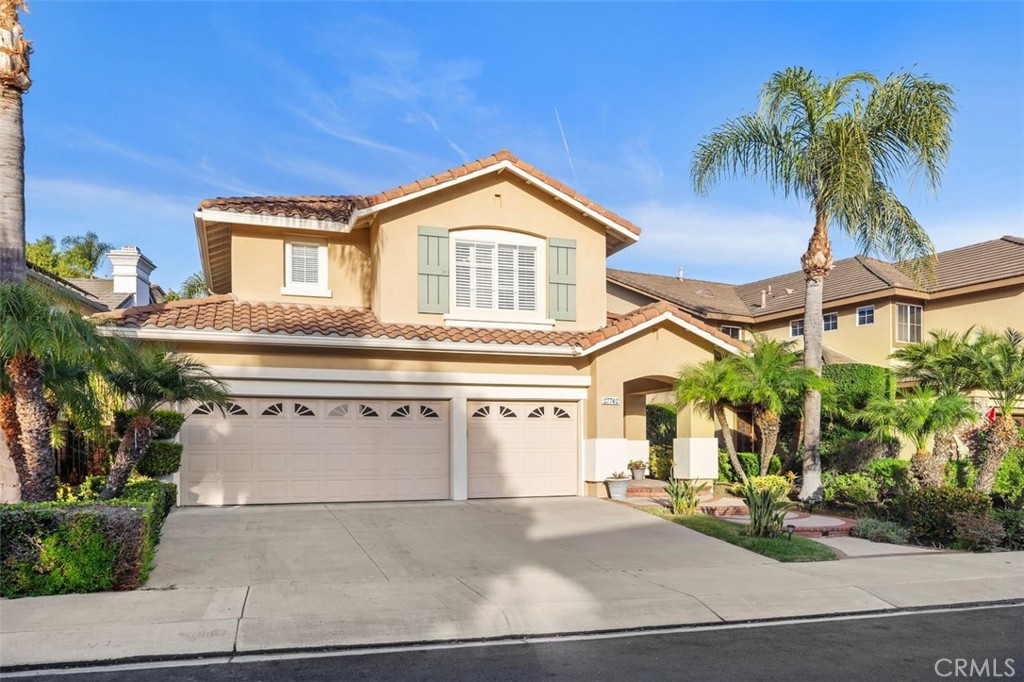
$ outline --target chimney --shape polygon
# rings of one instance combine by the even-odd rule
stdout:
[[[680,266],[678,270],[678,279],[679,281],[683,281],[685,279],[684,274],[685,274],[684,267]]]
[[[150,273],[157,267],[135,246],[125,246],[120,249],[110,251],[107,255],[112,264],[113,284],[113,293],[132,294],[131,305],[138,306],[148,305],[152,302],[150,294]]]
[[[764,288],[761,291],[761,304],[760,306],[762,309],[766,307],[767,301],[767,292]]]

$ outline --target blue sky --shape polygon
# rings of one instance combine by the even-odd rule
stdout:
[[[93,230],[113,244],[137,244],[158,264],[154,280],[173,287],[199,266],[191,213],[201,197],[248,194],[335,194],[376,192],[505,148],[643,227],[642,240],[611,259],[616,267],[674,274],[683,265],[689,277],[742,282],[797,268],[811,225],[806,208],[748,180],[728,181],[707,198],[695,197],[687,181],[690,156],[698,139],[724,120],[754,108],[759,85],[775,70],[798,64],[830,76],[863,69],[882,74],[911,67],[954,85],[958,105],[952,159],[939,194],[908,185],[897,189],[942,250],[1024,229],[1024,3],[744,3],[458,4],[57,2],[36,0],[24,22],[33,42],[33,88],[25,98],[28,239]],[[571,155],[567,155],[555,116],[557,107]],[[837,238],[837,252],[851,256],[851,245]]]

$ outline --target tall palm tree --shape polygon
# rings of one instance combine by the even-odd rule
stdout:
[[[55,500],[57,487],[55,455],[50,438],[54,415],[53,400],[48,401],[47,378],[57,372],[68,374],[64,380],[74,382],[70,376],[72,369],[89,365],[95,341],[92,325],[72,311],[62,307],[42,288],[29,284],[0,283],[0,357],[13,401],[20,452],[14,456],[23,457],[23,467],[19,474],[21,478],[22,498],[28,501]],[[5,432],[15,433],[8,412],[3,425]]]
[[[25,9],[24,0],[0,0],[0,281],[25,281],[24,144],[22,97],[30,88],[29,65],[30,43],[24,39],[18,13],[18,8]]]
[[[722,432],[731,465],[738,478],[745,485],[747,481],[747,475],[738,458],[734,437],[728,422],[725,409],[730,403],[731,365],[723,360],[710,360],[697,364],[684,366],[680,371],[675,382],[675,390],[676,400],[679,407],[692,404],[703,414],[716,421]]]
[[[143,345],[127,339],[118,339],[109,347],[110,361],[105,371],[105,378],[111,389],[122,397],[133,413],[118,448],[101,499],[110,499],[120,495],[133,468],[148,448],[154,432],[153,411],[161,406],[186,401],[195,401],[223,406],[227,401],[227,393],[223,384],[212,376],[207,365],[189,356],[173,353],[167,348],[155,345]]]
[[[895,260],[913,259],[911,265],[926,270],[934,253],[930,237],[888,186],[907,172],[921,171],[932,188],[938,187],[950,149],[950,124],[955,109],[951,86],[911,73],[896,73],[881,81],[870,73],[855,73],[828,81],[803,68],[793,67],[774,73],[763,86],[759,111],[730,120],[700,140],[690,167],[695,192],[704,195],[723,177],[742,175],[762,178],[774,189],[807,203],[814,216],[814,228],[801,262],[806,282],[804,332],[805,366],[819,373],[822,365],[822,287],[834,263],[828,229],[837,228],[857,242],[863,252],[876,251]],[[800,498],[810,501],[821,500],[820,466],[821,393],[813,389],[805,396],[803,481]]]
[[[796,351],[794,342],[758,336],[753,343],[749,354],[731,357],[723,361],[731,365],[732,371],[727,374],[727,389],[733,399],[750,403],[752,407],[753,419],[760,433],[760,475],[766,475],[777,445],[783,413],[786,407],[801,399],[805,392],[812,387],[821,390],[826,382],[815,372],[801,366],[801,354]]]
[[[944,472],[930,465],[931,455],[928,449],[928,440],[938,433],[949,430],[967,421],[976,420],[978,416],[965,396],[958,394],[941,394],[929,387],[915,387],[902,398],[882,397],[872,398],[858,417],[871,428],[873,437],[888,438],[898,434],[911,441],[915,448],[911,463],[915,474],[925,486],[934,487],[942,484]]]
[[[1012,416],[1015,409],[1024,399],[1024,333],[1008,327],[1001,336],[988,332],[982,333],[985,341],[975,355],[981,387],[987,392],[995,403],[998,414],[996,421],[992,426],[985,449],[985,455],[979,467],[975,488],[986,493],[991,491],[998,471],[1007,454],[1017,441],[1020,433]]]
[[[896,378],[915,382],[919,386],[932,388],[941,395],[960,395],[979,387],[979,369],[975,359],[985,352],[984,347],[991,341],[987,335],[979,334],[972,327],[960,333],[943,330],[931,330],[928,339],[899,348],[889,356],[899,363],[893,368]],[[924,476],[930,480],[941,480],[947,462],[955,455],[957,448],[955,436],[958,425],[937,431],[930,461],[921,465],[930,468]]]

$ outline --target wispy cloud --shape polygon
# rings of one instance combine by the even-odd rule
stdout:
[[[196,203],[194,199],[174,196],[119,186],[112,186],[70,178],[56,178],[33,176],[26,176],[26,201],[30,206],[35,203],[41,206],[56,203],[62,206],[61,211],[66,213],[75,212],[92,221],[103,215],[102,211],[136,211],[155,217],[187,220]]]
[[[193,164],[189,164],[172,158],[131,147],[105,138],[90,132],[76,129],[66,129],[66,142],[73,146],[117,156],[126,160],[153,168],[164,173],[204,184],[210,187],[237,194],[266,194],[256,188],[215,168],[208,158],[203,158]]]

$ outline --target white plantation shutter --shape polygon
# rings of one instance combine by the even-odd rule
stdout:
[[[489,309],[494,307],[494,286],[495,282],[494,263],[494,253],[495,249],[493,244],[475,243],[474,248],[473,308]]]
[[[498,248],[497,273],[498,291],[498,310],[516,310],[516,259],[515,246],[499,244]]]
[[[314,244],[306,244],[292,243],[291,248],[290,262],[291,276],[291,283],[316,285],[320,282],[319,261],[319,246]]]
[[[455,308],[509,311],[533,312],[537,310],[537,248],[531,246],[465,241],[456,241],[454,247],[455,269]]]
[[[518,301],[516,309],[522,311],[535,311],[537,307],[537,251],[536,247],[518,246],[517,250],[518,260],[516,289]]]

